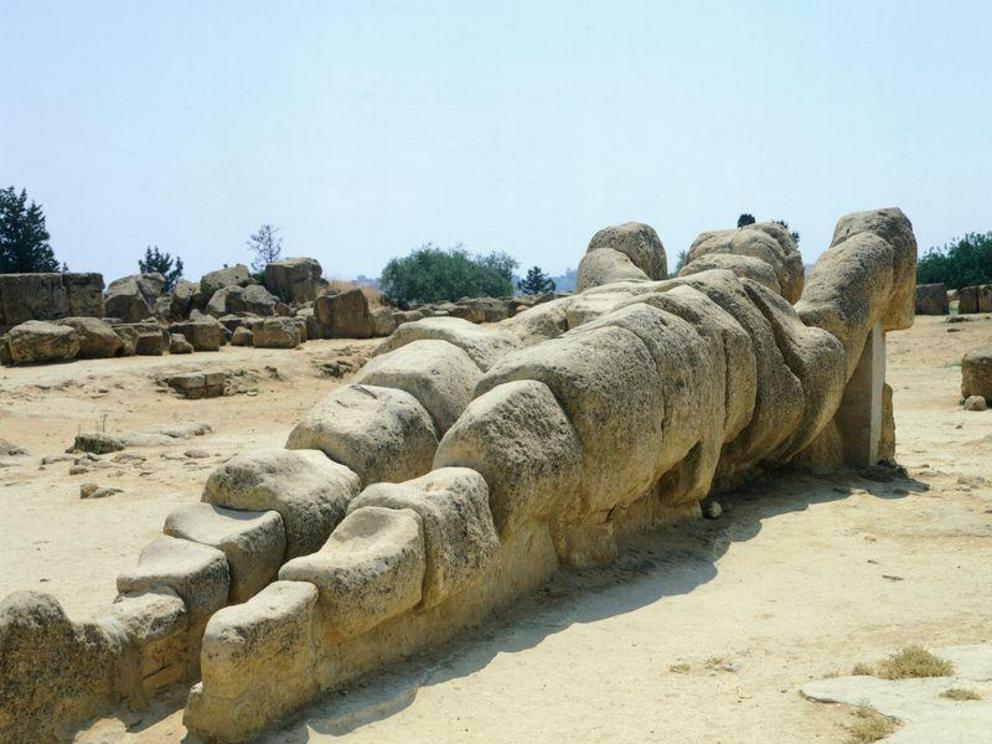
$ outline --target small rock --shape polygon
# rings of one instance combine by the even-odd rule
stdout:
[[[200,449],[189,449],[184,453],[187,458],[195,459],[199,459],[206,458],[210,456],[208,452],[204,450]]]
[[[78,475],[85,474],[89,472],[89,467],[83,464],[79,464],[71,467],[68,472],[69,475]]]
[[[80,486],[80,497],[84,499],[96,499],[108,497],[122,492],[122,489],[111,487],[102,487],[94,483],[85,483]]]
[[[56,455],[54,456],[47,456],[42,459],[42,465],[48,465],[57,463],[61,462],[65,462],[74,460],[74,458],[68,455]]]
[[[28,453],[26,450],[5,440],[0,437],[0,456],[14,456],[27,455]]]
[[[723,512],[723,509],[720,503],[716,501],[710,501],[705,504],[703,508],[703,516],[708,519],[716,519],[720,517]]]
[[[965,400],[963,406],[965,410],[972,411],[985,411],[988,407],[987,403],[984,397],[980,395],[972,395]]]

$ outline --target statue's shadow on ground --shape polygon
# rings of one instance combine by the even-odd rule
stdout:
[[[398,712],[412,703],[421,688],[468,676],[484,668],[499,654],[520,652],[534,647],[545,638],[578,623],[587,623],[624,614],[671,596],[687,594],[717,576],[717,561],[732,544],[749,540],[760,533],[764,520],[866,491],[881,499],[896,499],[929,489],[925,484],[907,476],[901,469],[884,468],[847,472],[821,477],[791,473],[765,478],[738,492],[720,498],[726,509],[719,519],[684,522],[647,533],[631,543],[614,565],[598,569],[563,571],[546,585],[527,596],[480,627],[468,629],[448,643],[380,671],[340,691],[328,693],[284,724],[271,740],[282,742],[308,742],[311,732],[339,737]]]

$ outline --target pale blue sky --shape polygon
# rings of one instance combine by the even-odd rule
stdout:
[[[942,243],[967,230],[992,230],[992,2],[477,2],[0,2],[0,187],[13,183],[44,205],[55,251],[74,270],[102,270],[107,280],[135,271],[137,257],[149,243],[184,257],[190,278],[223,264],[248,260],[243,241],[263,221],[281,226],[288,255],[315,255],[332,276],[377,275],[387,260],[425,241],[510,252],[524,267],[537,263],[554,273],[577,263],[591,235],[603,225],[638,219],[656,227],[671,258],[702,230],[733,226],[740,211],[791,221],[808,263],[826,247],[836,218],[850,211],[898,204],[912,218],[921,247]]]

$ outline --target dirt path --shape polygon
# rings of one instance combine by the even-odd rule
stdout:
[[[843,742],[846,710],[803,700],[800,685],[914,643],[936,646],[992,641],[992,460],[992,412],[970,413],[958,408],[959,360],[963,351],[992,342],[992,319],[950,325],[937,318],[920,318],[912,330],[889,337],[889,381],[894,386],[899,461],[908,468],[909,478],[878,482],[853,473],[823,478],[780,475],[725,501],[725,516],[648,536],[614,568],[570,574],[448,647],[400,665],[344,693],[333,693],[269,738],[275,742],[547,741],[552,742]],[[220,454],[193,464],[165,459],[154,476],[119,476],[145,488],[98,504],[78,501],[78,479],[66,477],[65,465],[0,470],[0,493],[5,500],[0,591],[40,586],[57,594],[71,610],[88,611],[110,599],[117,569],[135,556],[177,501],[196,498],[201,481],[219,459],[249,444],[279,444],[300,411],[336,383],[315,377],[303,352],[282,352],[275,363],[291,383],[263,380],[258,396],[179,404],[165,394],[121,392],[115,408],[129,406],[127,428],[166,423],[177,410],[215,426],[215,433],[192,444]],[[39,455],[64,449],[78,425],[109,405],[87,399],[88,382],[58,405],[44,395],[18,400],[19,383],[0,379],[0,404],[16,403],[0,417],[0,436],[16,441],[5,426],[19,421],[23,444]],[[124,722],[102,721],[79,740],[165,742],[182,740],[181,696]],[[252,354],[237,361],[262,370],[268,362]]]

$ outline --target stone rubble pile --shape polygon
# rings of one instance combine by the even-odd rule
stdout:
[[[503,298],[465,298],[453,303],[418,305],[406,310],[371,306],[367,294],[358,288],[344,291],[332,289],[323,278],[320,264],[312,258],[291,258],[268,265],[260,282],[241,264],[208,273],[197,283],[182,280],[165,292],[165,278],[159,273],[136,274],[112,281],[103,295],[103,280],[100,274],[29,274],[0,276],[0,332],[0,364],[39,364],[118,356],[176,354],[219,350],[225,344],[266,348],[294,348],[309,339],[387,337],[402,324],[429,317],[456,317],[476,323],[494,323],[561,295]]]

